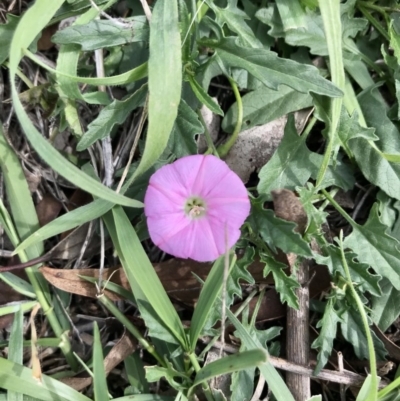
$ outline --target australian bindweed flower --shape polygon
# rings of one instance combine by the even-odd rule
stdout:
[[[237,175],[222,161],[213,155],[194,155],[181,158],[173,163],[162,167],[152,175],[144,200],[146,217],[150,236],[154,243],[165,252],[180,258],[189,258],[202,262],[215,260],[226,251],[226,243],[230,249],[239,239],[241,226],[250,212],[250,203],[245,186]]]

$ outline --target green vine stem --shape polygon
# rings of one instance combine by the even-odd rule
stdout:
[[[233,132],[231,136],[224,144],[220,145],[217,149],[218,153],[222,158],[226,156],[229,152],[229,151],[236,141],[241,129],[243,120],[243,105],[241,96],[238,87],[236,83],[232,78],[228,77],[231,86],[235,96],[237,104],[237,121]]]
[[[369,326],[367,315],[365,311],[364,306],[356,290],[355,289],[352,281],[350,272],[344,252],[343,239],[343,230],[340,231],[339,242],[340,248],[342,261],[347,281],[348,286],[353,297],[357,305],[363,324],[367,341],[369,355],[370,365],[371,382],[370,389],[370,400],[377,400],[378,384],[378,379],[376,361],[376,356],[371,333]]]

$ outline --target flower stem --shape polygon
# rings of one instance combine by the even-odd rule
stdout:
[[[220,158],[220,157],[211,137],[210,133],[205,122],[200,110],[198,110],[197,113],[200,121],[203,126],[204,130],[204,134],[205,138],[208,148],[205,153],[206,154],[212,154],[217,157]]]
[[[196,356],[193,352],[188,355],[191,363],[196,373],[201,369]],[[209,386],[208,383],[203,383],[202,385],[204,393],[208,401],[214,401],[214,397],[213,397]]]
[[[243,118],[243,105],[241,96],[238,87],[236,83],[232,78],[228,77],[231,86],[235,96],[237,104],[237,121],[233,132],[230,138],[223,144],[218,147],[218,152],[221,157],[225,157],[229,152],[229,151],[234,144],[240,132],[242,126]]]
[[[153,345],[148,342],[142,335],[138,329],[133,325],[119,309],[108,299],[106,295],[103,294],[97,298],[128,330],[138,341],[140,345],[156,359],[160,364],[162,366],[166,368],[167,366],[164,361],[161,357],[156,351]]]
[[[357,305],[363,324],[367,341],[370,363],[371,384],[370,388],[370,392],[373,400],[377,399],[378,386],[378,382],[376,362],[376,356],[371,333],[369,325],[367,316],[365,311],[364,306],[358,294],[355,289],[352,281],[350,272],[344,252],[343,241],[343,232],[341,229],[340,233],[339,242],[342,262],[350,291]]]

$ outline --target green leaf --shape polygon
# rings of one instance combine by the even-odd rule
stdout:
[[[140,393],[145,393],[149,392],[149,384],[145,377],[145,372],[144,363],[141,358],[139,354],[142,351],[136,350],[135,352],[124,359],[124,365],[127,378],[131,387],[135,392]]]
[[[7,18],[7,22],[0,25],[0,66],[9,56],[10,46],[13,34],[19,22],[20,18],[19,16],[15,16],[11,14],[6,14]]]
[[[197,344],[197,341],[206,322],[208,316],[212,309],[216,307],[215,303],[222,289],[224,276],[225,262],[225,254],[217,259],[208,275],[201,292],[192,317],[189,334],[190,338],[191,351],[193,352]],[[229,265],[228,269],[231,270],[237,258],[230,255]]]
[[[344,91],[345,87],[345,76],[343,63],[342,46],[342,31],[340,15],[340,2],[333,0],[319,0],[319,5],[322,17],[328,50],[330,65],[331,80],[340,90]],[[319,187],[323,180],[328,168],[332,155],[336,158],[336,154],[334,150],[335,139],[337,134],[337,127],[339,122],[343,98],[335,98],[330,100],[331,106],[329,112],[330,118],[330,122],[328,126],[328,142],[317,178],[316,186]]]
[[[10,272],[2,272],[4,273],[0,273],[0,279],[3,281],[17,292],[30,298],[36,298],[36,295],[32,286],[32,285],[23,279]]]
[[[22,393],[28,396],[40,399],[42,401],[91,401],[89,398],[76,391],[71,387],[60,382],[45,375],[42,375],[41,383],[33,377],[32,370],[13,362],[12,362],[0,357],[0,375],[2,379],[0,385],[3,389]]]
[[[355,353],[359,359],[369,359],[369,352],[367,344],[367,340],[359,311],[351,307],[347,306],[343,313],[340,315],[341,319],[340,323],[341,331],[345,339],[353,346]],[[382,342],[372,330],[371,333],[373,339],[375,351],[378,359],[384,360],[387,352]]]
[[[291,112],[312,106],[312,99],[309,95],[297,91],[287,86],[281,86],[276,90],[270,89],[264,86],[256,90],[247,94],[242,97],[243,107],[243,121],[241,130],[248,129],[254,126],[265,124]],[[222,122],[222,129],[228,133],[232,133],[237,121],[237,106],[236,101],[228,110]]]
[[[256,18],[273,28],[268,33],[275,37],[284,37],[286,43],[298,47],[308,47],[312,54],[324,56],[328,56],[328,49],[321,14],[306,8],[305,10],[296,7],[298,21],[290,26],[282,16],[281,11],[278,6],[279,12],[271,13],[269,9],[265,8],[261,8],[256,14]],[[348,43],[350,38],[354,38],[359,31],[365,29],[367,23],[366,19],[354,18],[350,15],[350,8],[355,6],[352,5],[353,1],[341,5],[341,29],[338,33],[342,36],[343,43]]]
[[[346,252],[345,255],[350,272],[352,280],[357,288],[362,292],[369,291],[372,295],[379,296],[382,294],[379,284],[381,277],[369,271],[369,265],[367,264],[359,263],[356,261],[357,255],[351,252]],[[314,255],[316,263],[327,265],[332,276],[339,274],[343,277],[346,277],[342,261],[341,252],[339,248],[331,244],[323,247],[323,252],[327,254],[326,257],[319,254]]]
[[[399,241],[387,234],[387,227],[381,223],[378,213],[378,204],[374,204],[372,208],[367,222],[362,226],[355,223],[351,223],[353,230],[350,236],[346,237],[344,243],[345,248],[351,248],[357,255],[359,261],[372,267],[380,275],[389,279],[397,290],[400,290],[400,266],[398,262],[400,256],[399,247]]]
[[[377,399],[377,390],[376,385],[372,383],[372,377],[369,373],[363,384],[357,396],[356,401],[376,401]],[[378,383],[376,384],[379,384],[380,378],[378,378]]]
[[[187,341],[181,321],[176,311],[168,297],[161,283],[132,226],[123,209],[118,207],[113,207],[112,214],[115,224],[115,229],[109,213],[104,217],[107,227],[120,258],[134,295],[140,306],[144,306],[149,305],[155,312],[158,318],[165,326],[182,346],[186,349],[187,345]]]
[[[280,58],[275,53],[265,49],[259,49],[243,48],[236,44],[235,38],[229,37],[219,41],[213,40],[202,40],[201,43],[209,47],[216,49],[217,53],[223,62],[230,67],[235,67],[242,68],[246,70],[265,85],[272,89],[278,89],[279,85],[286,85],[300,92],[307,93],[311,91],[320,94],[332,97],[342,96],[342,91],[321,76],[316,68],[312,66],[298,63],[292,60]]]
[[[178,114],[168,143],[168,149],[178,158],[189,155],[196,154],[197,152],[197,146],[195,136],[204,132],[204,128],[194,110],[182,99],[181,99],[178,110]]]
[[[286,253],[295,253],[302,256],[312,256],[312,253],[307,242],[303,240],[303,239],[299,233],[293,231],[297,226],[295,223],[277,218],[272,210],[268,209],[264,209],[265,197],[261,196],[252,202],[252,208],[250,216],[248,220],[252,226],[254,231],[258,232],[271,249],[276,253],[276,248],[280,248]]]
[[[86,149],[98,140],[102,139],[109,135],[115,125],[124,123],[129,114],[138,107],[142,106],[145,101],[147,94],[147,86],[145,85],[122,101],[114,100],[112,103],[101,110],[97,118],[90,123],[87,130],[78,143],[77,148],[78,151],[82,151]]]
[[[18,245],[14,252],[14,253],[18,253],[35,243],[43,241],[51,237],[72,229],[102,216],[113,207],[113,205],[101,199],[98,199],[93,202],[73,210],[53,220],[33,233]]]
[[[374,323],[384,332],[396,321],[400,314],[400,291],[394,288],[390,280],[384,278],[380,283],[380,285],[382,292],[381,296],[372,296],[372,308],[371,317]]]
[[[63,2],[63,0],[55,0],[49,3],[45,0],[38,0],[27,11],[21,19],[17,27],[11,44],[10,65],[10,78],[13,104],[20,123],[29,141],[40,157],[55,171],[77,186],[98,197],[106,199],[110,202],[132,207],[142,207],[141,202],[130,199],[113,191],[82,172],[76,167],[62,156],[35,128],[25,111],[20,101],[15,81],[15,77],[22,55],[22,51],[28,47],[34,38],[49,21]],[[35,24],[31,24],[30,21],[35,21]]]
[[[178,111],[179,102],[181,97],[182,77],[181,52],[181,44],[179,28],[177,0],[158,0],[154,7],[150,27],[150,53],[148,69],[149,79],[148,128],[145,149],[138,167],[135,172],[135,176],[142,174],[153,165],[166,148]]]
[[[280,15],[283,24],[283,28],[285,32],[296,29],[303,31],[307,26],[305,20],[304,12],[301,5],[298,0],[277,0],[276,5]]]
[[[222,110],[218,104],[213,100],[203,88],[196,80],[193,76],[187,74],[187,78],[192,89],[198,100],[203,104],[211,111],[216,114],[223,116],[224,114]]]
[[[123,24],[117,23],[113,20],[95,20],[83,25],[70,26],[56,33],[52,38],[53,42],[59,44],[69,44],[73,43],[81,46],[82,51],[91,51],[102,48],[116,46],[141,41],[148,41],[149,31],[147,21],[145,16],[136,16],[136,17],[125,19]]]
[[[246,351],[240,352],[236,354],[227,356],[217,360],[208,364],[197,372],[192,388],[201,383],[211,379],[217,376],[252,367],[256,367],[266,362],[267,362],[268,354],[262,349],[253,349]]]
[[[313,373],[317,375],[326,364],[327,363],[332,352],[333,346],[333,342],[336,338],[337,328],[337,324],[341,319],[338,313],[334,307],[334,299],[329,299],[325,308],[323,316],[321,320],[317,324],[317,328],[321,329],[319,334],[312,344],[311,347],[318,350],[317,364]]]
[[[359,167],[365,176],[370,182],[379,187],[387,194],[391,197],[400,200],[400,164],[388,161],[377,148],[373,147],[370,142],[362,138],[357,138],[349,141],[349,146],[354,155]],[[359,97],[359,103],[363,112],[366,121],[368,125],[375,128],[375,133],[379,140],[373,143],[384,153],[400,155],[400,133],[396,126],[387,116],[387,111],[386,107],[378,98],[374,93],[374,88],[363,92]]]
[[[113,401],[132,401],[132,399],[135,401],[175,401],[177,397],[169,396],[163,396],[152,394],[135,394],[133,399],[131,394],[130,395],[118,398],[114,398]]]
[[[294,397],[290,392],[282,378],[270,362],[267,361],[258,368],[267,382],[269,388],[275,397],[277,401],[294,401]],[[255,349],[262,349],[264,348],[258,339],[252,337],[246,329],[230,310],[228,307],[226,311],[228,319],[229,319],[236,329],[242,341],[242,345],[248,350]]]
[[[215,5],[214,1],[206,0],[206,4],[213,10],[216,16],[216,21],[219,26],[222,27],[226,24],[230,30],[238,34],[241,46],[249,46],[254,48],[258,48],[263,47],[261,43],[255,36],[251,28],[246,24],[245,19],[249,19],[249,16],[237,6],[237,0],[228,0],[226,8],[221,8]]]
[[[282,303],[286,302],[291,308],[298,309],[299,306],[297,297],[295,293],[295,289],[299,288],[300,286],[296,279],[291,276],[287,276],[284,271],[288,267],[283,264],[277,261],[270,256],[265,254],[260,254],[260,258],[263,263],[265,263],[264,273],[264,277],[267,277],[268,273],[272,273],[274,280],[276,291],[280,294],[280,298]]]
[[[186,387],[179,382],[183,380],[188,381],[189,379],[186,374],[179,371],[175,369],[171,363],[167,361],[167,368],[162,367],[158,366],[152,366],[146,367],[146,379],[150,382],[157,382],[161,380],[159,379],[165,378],[168,382],[175,390],[180,391],[185,391]]]
[[[109,401],[107,383],[106,375],[104,365],[104,360],[101,341],[100,334],[97,322],[94,322],[94,333],[93,356],[93,377],[94,393],[96,401]]]
[[[7,195],[12,215],[16,230],[20,239],[24,239],[39,228],[39,224],[35,208],[25,175],[19,160],[13,149],[8,144],[4,136],[2,125],[0,121],[0,167],[2,171]],[[39,242],[25,251],[28,259],[39,257],[43,251],[43,244]],[[15,247],[18,243],[18,238],[10,238]]]
[[[0,307],[0,316],[4,316],[9,314],[13,314],[17,312],[21,309],[22,313],[28,312],[39,303],[36,301],[20,301],[22,302],[15,303],[11,303],[7,305],[7,304]]]
[[[226,283],[225,296],[225,301],[226,307],[230,307],[237,297],[242,298],[242,288],[241,283],[245,282],[251,285],[255,282],[251,274],[247,269],[254,262],[255,252],[253,247],[247,247],[243,255],[234,265],[231,269]],[[213,307],[208,315],[207,321],[204,326],[203,333],[201,334],[215,335],[215,325],[221,318],[221,314],[222,302],[220,297],[216,302],[214,308]]]
[[[305,143],[305,137],[297,134],[294,122],[294,117],[290,115],[287,122],[282,140],[274,154],[267,164],[260,170],[259,175],[260,180],[257,187],[258,192],[265,194],[271,200],[270,191],[277,189],[295,189],[296,186],[303,186],[311,176],[313,167],[311,166],[309,161],[311,152],[307,147]]]
[[[10,335],[9,346],[8,360],[15,363],[19,364],[23,364],[23,342],[24,338],[23,315],[22,309],[18,307],[18,311],[15,313]],[[7,396],[7,401],[23,401],[23,394],[19,392],[10,391],[9,389]]]

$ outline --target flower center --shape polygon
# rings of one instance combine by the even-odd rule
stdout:
[[[204,201],[204,200],[199,197],[193,196],[186,200],[184,208],[185,212],[185,214],[191,219],[197,219],[203,217],[206,213],[206,205]]]

